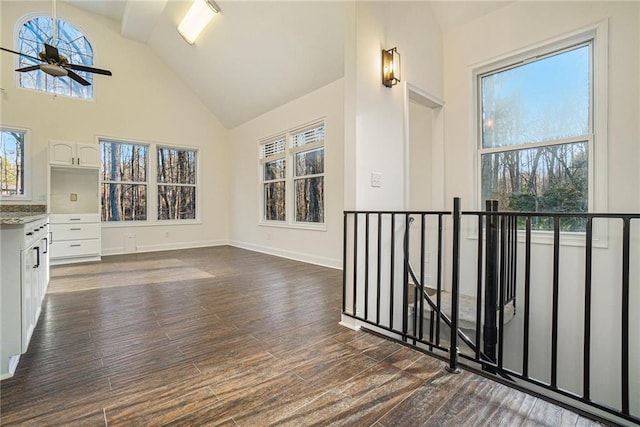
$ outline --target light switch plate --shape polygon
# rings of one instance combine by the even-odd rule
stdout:
[[[371,187],[375,187],[377,188],[381,187],[382,181],[382,174],[378,172],[371,172]]]
[[[77,193],[71,193],[70,196],[70,201],[74,201],[73,202],[77,201]]]

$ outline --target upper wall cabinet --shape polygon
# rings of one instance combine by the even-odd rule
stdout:
[[[72,166],[90,168],[96,168],[100,167],[100,156],[99,145],[57,141],[51,141],[49,153],[50,157],[49,162],[52,165]]]

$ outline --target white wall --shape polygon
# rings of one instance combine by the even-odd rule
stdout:
[[[47,144],[50,139],[95,143],[98,136],[194,147],[200,149],[200,206],[201,224],[182,225],[103,227],[103,255],[124,252],[124,234],[135,234],[139,251],[155,250],[222,243],[228,239],[228,182],[229,172],[227,132],[183,82],[143,44],[120,37],[120,23],[58,2],[58,17],[67,21],[84,32],[92,44],[95,56],[94,65],[111,70],[114,77],[98,76],[94,78],[94,101],[86,101],[34,91],[16,88],[15,55],[1,53],[2,68],[1,125],[22,127],[30,130],[32,199],[34,203],[46,199]],[[14,24],[22,17],[33,12],[51,13],[51,2],[1,1],[2,18],[1,46],[15,49],[14,37],[18,34]]]
[[[424,91],[440,98],[443,92],[441,34],[430,6],[427,2],[357,2],[351,12],[353,16],[348,20],[352,27],[348,28],[345,53],[345,86],[349,92],[346,101],[346,123],[355,123],[355,129],[348,128],[345,168],[349,173],[349,179],[345,182],[347,198],[344,205],[350,209],[403,209],[404,205],[404,120],[405,93],[403,85],[409,82]],[[381,50],[397,47],[401,55],[402,83],[390,88],[383,86],[381,80]],[[371,171],[382,173],[382,185],[378,189],[370,186]]]
[[[405,177],[406,149],[407,104],[405,84],[410,83],[416,89],[441,99],[443,92],[442,40],[439,28],[429,2],[359,2],[348,11],[351,15],[346,21],[352,26],[346,30],[345,63],[345,208],[351,210],[403,210],[406,205]],[[390,89],[382,85],[381,52],[396,46],[401,55],[401,82]],[[386,217],[382,221],[383,233],[381,276],[383,284],[380,298],[382,307],[387,306],[391,299],[388,282],[391,270],[391,244],[389,240],[390,219]],[[394,275],[396,284],[402,283],[402,241],[398,238],[395,242]],[[382,174],[381,187],[370,186],[372,171]],[[364,261],[358,258],[358,278],[364,277]],[[401,300],[402,287],[396,285],[393,296],[396,302]],[[355,274],[349,269],[354,260],[349,259],[346,266],[348,281]],[[401,322],[402,310],[395,310],[393,322]],[[356,314],[363,315],[363,301],[359,300]],[[394,223],[397,230],[403,230],[404,222],[400,219]],[[360,237],[364,235],[362,229],[365,220],[362,216],[359,220]],[[389,322],[387,311],[382,314],[381,321]],[[375,266],[370,265],[370,277],[375,277]],[[351,307],[351,296],[347,295],[347,307]],[[347,255],[351,259],[354,253],[348,248]],[[348,245],[353,245],[352,236],[348,236]],[[373,217],[372,230],[377,226]],[[363,296],[363,287],[357,290]],[[372,242],[378,236],[371,235]],[[376,295],[370,292],[370,298]],[[360,251],[359,258],[364,254]]]
[[[607,164],[606,170],[597,170],[595,174],[606,174],[606,201],[610,212],[628,211],[639,212],[640,200],[637,190],[640,186],[639,161],[640,148],[638,123],[640,94],[639,83],[639,2],[516,2],[464,25],[451,29],[444,34],[444,58],[446,115],[445,122],[446,148],[446,197],[462,196],[463,209],[477,209],[476,198],[475,151],[472,70],[475,66],[608,19],[609,34]],[[620,401],[620,275],[621,255],[620,228],[609,227],[608,248],[594,249],[593,294],[594,302],[592,330],[592,383],[594,400],[617,406]],[[560,320],[562,327],[559,344],[559,386],[580,393],[582,384],[582,340],[584,261],[584,247],[563,246],[561,252],[560,291]],[[536,245],[533,249],[534,280],[532,284],[532,319],[531,366],[532,373],[548,380],[550,360],[550,331],[552,259],[551,245]],[[633,413],[640,413],[640,401],[636,398],[640,392],[640,331],[636,328],[640,282],[637,269],[639,234],[636,227],[632,243],[631,299],[631,392]],[[507,364],[517,368],[521,356],[522,316],[517,315],[505,331],[515,351]],[[463,285],[471,293],[473,278],[463,269]],[[475,241],[463,239],[463,253],[472,253]],[[519,297],[518,314],[523,313],[522,306],[523,299]],[[470,235],[472,226],[468,226],[464,235]]]
[[[343,80],[341,79],[230,130],[231,170],[231,222],[230,243],[235,246],[337,268],[342,266],[342,245],[343,175],[344,127]],[[325,155],[325,218],[326,230],[314,230],[263,225],[259,225],[260,217],[259,205],[262,193],[259,180],[258,140],[322,118],[326,126]]]

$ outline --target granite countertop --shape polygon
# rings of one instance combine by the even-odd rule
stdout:
[[[46,218],[46,205],[8,205],[4,204],[0,206],[0,225],[19,225],[24,224],[44,218]]]
[[[24,224],[41,219],[47,217],[46,213],[19,212],[0,212],[0,225],[17,225]]]

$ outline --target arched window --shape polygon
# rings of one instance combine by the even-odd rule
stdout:
[[[44,42],[56,47],[61,55],[65,56],[70,63],[89,66],[93,66],[93,50],[88,40],[81,31],[65,21],[57,18],[57,40],[52,40],[53,29],[51,17],[41,16],[27,20],[22,26],[18,36],[18,51],[30,56],[39,57],[39,53],[44,50]],[[94,98],[92,86],[83,86],[67,77],[53,77],[40,70],[19,73],[19,86],[21,87],[86,99]],[[19,66],[23,67],[41,64],[32,59],[20,56]],[[92,83],[92,73],[76,71],[79,75],[89,82]]]

